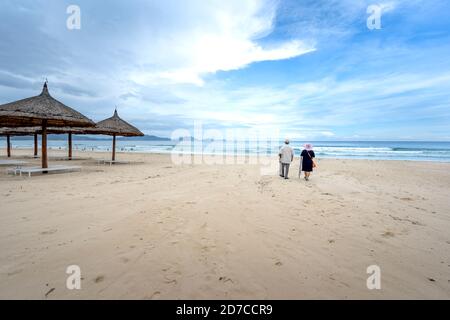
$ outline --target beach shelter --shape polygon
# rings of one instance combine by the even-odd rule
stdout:
[[[0,126],[9,127],[30,127],[37,126],[41,127],[42,141],[42,168],[48,168],[47,147],[47,131],[48,127],[92,127],[96,124],[80,113],[58,101],[49,94],[48,87],[46,82],[40,95],[5,104],[0,106]]]
[[[131,137],[132,136],[143,136],[144,134],[138,129],[130,124],[119,117],[116,109],[113,116],[109,118],[102,121],[98,122],[95,128],[86,128],[86,133],[91,134],[96,134],[109,135],[113,137],[112,152],[112,161],[115,161],[116,143],[116,137],[119,136]]]

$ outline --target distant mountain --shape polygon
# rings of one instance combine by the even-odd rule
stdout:
[[[168,138],[160,137],[152,135],[147,135],[140,137],[118,137],[117,140],[138,141],[172,141]],[[73,141],[92,141],[105,140],[109,140],[112,138],[108,136],[80,135],[73,135]],[[67,140],[67,134],[63,134],[57,135],[53,134],[49,134],[48,137],[49,140]],[[33,136],[15,136],[11,138],[14,140],[33,140]],[[0,137],[0,140],[5,140],[7,137]]]
[[[143,135],[145,136],[137,137],[118,137],[118,140],[126,140],[143,141],[171,141],[171,139],[170,138],[160,137],[152,135]]]

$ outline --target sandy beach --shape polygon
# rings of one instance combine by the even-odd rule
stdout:
[[[262,176],[259,165],[174,165],[169,155],[119,153],[117,158],[144,162],[140,164],[107,166],[98,165],[92,160],[72,161],[84,169],[80,172],[20,177],[8,176],[2,166],[0,177],[0,299],[347,299],[450,299],[450,163],[360,160],[340,160],[322,159],[309,182],[297,179],[298,158],[291,169],[291,179],[286,181],[275,175]],[[66,267],[78,264],[82,274],[82,290],[67,290],[66,285]],[[377,264],[381,269],[381,290],[368,290],[366,268]],[[110,154],[76,152],[76,156],[107,158]],[[14,150],[14,156],[30,154],[31,150]],[[31,163],[39,164],[39,160],[26,159]],[[5,150],[1,148],[0,153],[5,160]]]

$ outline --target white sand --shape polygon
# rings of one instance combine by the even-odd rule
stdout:
[[[286,181],[276,176],[261,176],[259,167],[255,165],[176,166],[165,155],[119,154],[120,159],[143,160],[145,164],[105,166],[86,161],[73,162],[84,167],[82,172],[41,176],[29,178],[8,176],[0,168],[0,298],[67,299],[88,299],[247,298],[253,299],[352,298],[372,299],[389,298],[450,298],[450,164],[417,162],[352,160],[321,160],[319,169],[308,183],[296,178],[297,162],[291,172],[291,180]],[[66,267],[74,264],[81,266],[82,290],[67,290],[66,285]],[[382,290],[368,290],[366,286],[366,268],[373,264],[381,266]],[[32,152],[13,150],[14,154]],[[87,154],[99,158],[101,154]],[[39,160],[28,160],[38,165]]]

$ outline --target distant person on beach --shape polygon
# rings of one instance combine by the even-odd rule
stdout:
[[[303,171],[304,173],[304,178],[307,182],[308,181],[311,173],[316,165],[314,160],[315,156],[315,153],[314,153],[312,144],[308,143],[304,145],[304,149],[301,153],[300,166],[300,172]]]
[[[280,176],[286,179],[288,179],[289,169],[290,165],[293,160],[294,156],[294,151],[289,145],[290,141],[286,138],[284,146],[280,149],[279,153],[280,165]]]

